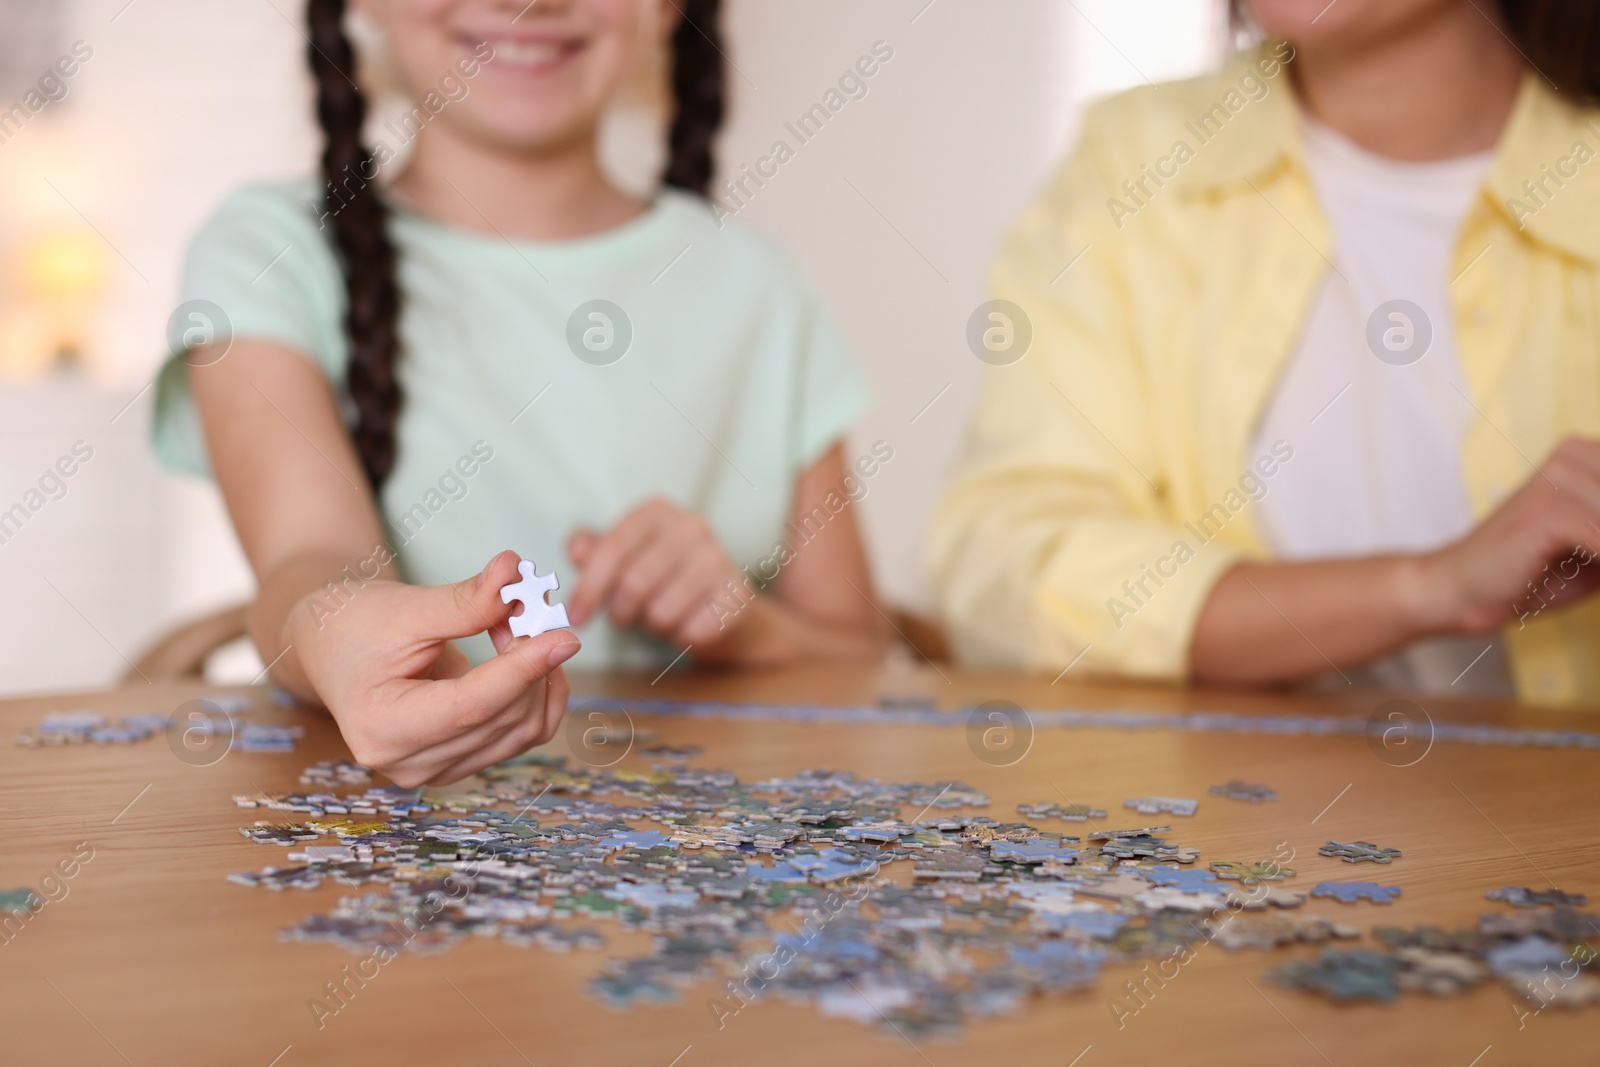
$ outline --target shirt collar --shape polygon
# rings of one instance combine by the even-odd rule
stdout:
[[[1578,107],[1556,93],[1540,74],[1527,72],[1484,188],[1496,208],[1525,235],[1587,261],[1600,261],[1600,212],[1596,208],[1596,192],[1600,190],[1600,110]]]
[[[1185,188],[1192,192],[1204,192],[1262,177],[1282,164],[1299,158],[1299,109],[1287,64],[1278,57],[1293,54],[1287,43],[1267,41],[1255,52],[1238,55],[1213,77],[1197,99],[1208,102],[1201,106],[1227,105],[1230,99],[1247,101],[1219,132],[1195,148],[1195,157],[1186,170]],[[1253,76],[1268,87],[1265,95],[1253,101],[1241,91],[1241,80]],[[1264,63],[1276,64],[1276,74],[1267,79],[1261,71]],[[1198,139],[1193,120],[1185,128]]]
[[[1600,210],[1595,209],[1595,192],[1600,189],[1600,110],[1578,107],[1556,93],[1540,74],[1527,72],[1483,187],[1488,199],[1522,234],[1584,260],[1600,262]],[[1214,138],[1198,148],[1185,176],[1185,189],[1193,194],[1266,177],[1282,166],[1303,168],[1300,106],[1286,65],[1268,82],[1268,94],[1244,107]],[[1259,73],[1258,62],[1279,52],[1280,42],[1265,42],[1258,51],[1232,60],[1210,85],[1210,95],[1221,101],[1246,74]]]

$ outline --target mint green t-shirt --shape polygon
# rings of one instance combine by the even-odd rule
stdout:
[[[549,598],[560,604],[578,581],[564,544],[576,527],[604,530],[645,499],[659,495],[705,516],[736,563],[755,567],[783,538],[797,476],[835,443],[870,404],[865,381],[817,298],[784,251],[743,226],[718,222],[703,201],[669,189],[640,217],[614,230],[572,241],[530,242],[463,230],[397,210],[390,228],[398,250],[402,301],[400,378],[406,399],[397,429],[398,463],[383,490],[380,509],[405,579],[425,585],[461,580],[506,547],[559,574],[563,589]],[[192,240],[183,272],[183,300],[209,300],[224,310],[235,337],[279,342],[313,359],[343,400],[347,348],[343,330],[345,287],[326,230],[319,229],[318,185],[307,182],[251,185],[232,194]],[[209,465],[184,361],[172,353],[157,379],[153,436],[157,455],[172,468],[205,475]],[[593,668],[660,665],[681,653],[635,631],[616,631],[602,616],[579,631],[585,646],[574,666]],[[474,660],[493,654],[483,635],[466,643]]]

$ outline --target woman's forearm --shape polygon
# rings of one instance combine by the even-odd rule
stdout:
[[[1243,564],[1226,573],[1215,585],[1201,612],[1190,649],[1190,674],[1198,681],[1243,684],[1268,684],[1298,681],[1329,670],[1357,665],[1395,650],[1422,637],[1455,631],[1455,610],[1440,592],[1431,556],[1389,555],[1355,559],[1294,563]]]

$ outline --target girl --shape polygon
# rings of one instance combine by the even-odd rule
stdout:
[[[568,688],[559,666],[580,648],[571,630],[512,640],[499,589],[518,577],[516,552],[578,580],[563,600],[595,666],[664,666],[681,657],[735,664],[878,655],[883,644],[860,538],[848,507],[809,524],[806,541],[784,533],[849,480],[840,439],[868,398],[835,330],[784,254],[745,230],[719,224],[703,198],[712,174],[711,146],[724,106],[714,1],[606,0],[359,0],[414,108],[364,144],[365,108],[341,0],[310,0],[308,48],[325,142],[321,181],[249,186],[229,198],[192,243],[183,282],[188,300],[209,302],[231,331],[172,357],[158,382],[157,450],[178,467],[214,472],[260,585],[250,632],[280,685],[329,707],[356,758],[403,784],[450,781],[548,740],[564,711]],[[647,56],[670,39],[674,101],[665,190],[647,204],[627,195],[602,174],[596,146],[602,113]],[[380,168],[409,145],[403,170],[380,186]]]
[[[994,271],[994,288],[1033,320],[1033,349],[1019,362],[992,370],[965,464],[936,518],[930,553],[958,642],[971,657],[1162,678],[1261,684],[1313,679],[1565,703],[1600,703],[1600,602],[1583,598],[1600,586],[1600,232],[1596,211],[1600,22],[1594,6],[1532,0],[1250,0],[1246,8],[1270,42],[1217,76],[1132,91],[1091,111],[1075,158],[1012,239]]]

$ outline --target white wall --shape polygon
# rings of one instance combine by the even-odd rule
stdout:
[[[736,105],[721,150],[725,171],[764,155],[787,121],[817,102],[849,65],[881,39],[895,50],[862,99],[849,103],[737,216],[785,239],[825,295],[874,382],[880,403],[855,435],[861,445],[882,437],[894,445],[897,457],[876,480],[863,511],[880,584],[897,603],[927,604],[917,564],[922,526],[965,424],[979,365],[963,341],[964,323],[981,296],[981,277],[999,237],[1067,145],[1085,96],[1190,72],[1208,63],[1220,49],[1219,0],[731,0],[727,17]],[[244,180],[306,171],[316,150],[295,0],[79,0],[69,5],[68,35],[95,48],[64,102],[47,110],[0,149],[0,255],[46,226],[94,227],[108,244],[108,286],[85,349],[95,380],[130,397],[145,385],[159,357],[185,239],[227,190]],[[177,618],[249,595],[249,577],[212,488],[155,473],[135,432],[105,436],[125,486],[149,485],[134,506],[125,493],[80,494],[103,509],[92,525],[106,541],[143,546],[148,568],[136,572],[117,554],[66,553],[48,536],[0,546],[0,582],[18,619],[49,619],[50,626],[7,628],[0,643],[0,691],[91,685],[114,679],[144,643]],[[0,501],[37,476],[21,453],[0,455]],[[66,615],[38,574],[65,576],[82,616]],[[654,145],[623,146],[624,158],[653,159]],[[27,405],[30,386],[4,385],[13,401]],[[72,656],[40,655],[67,641]]]

